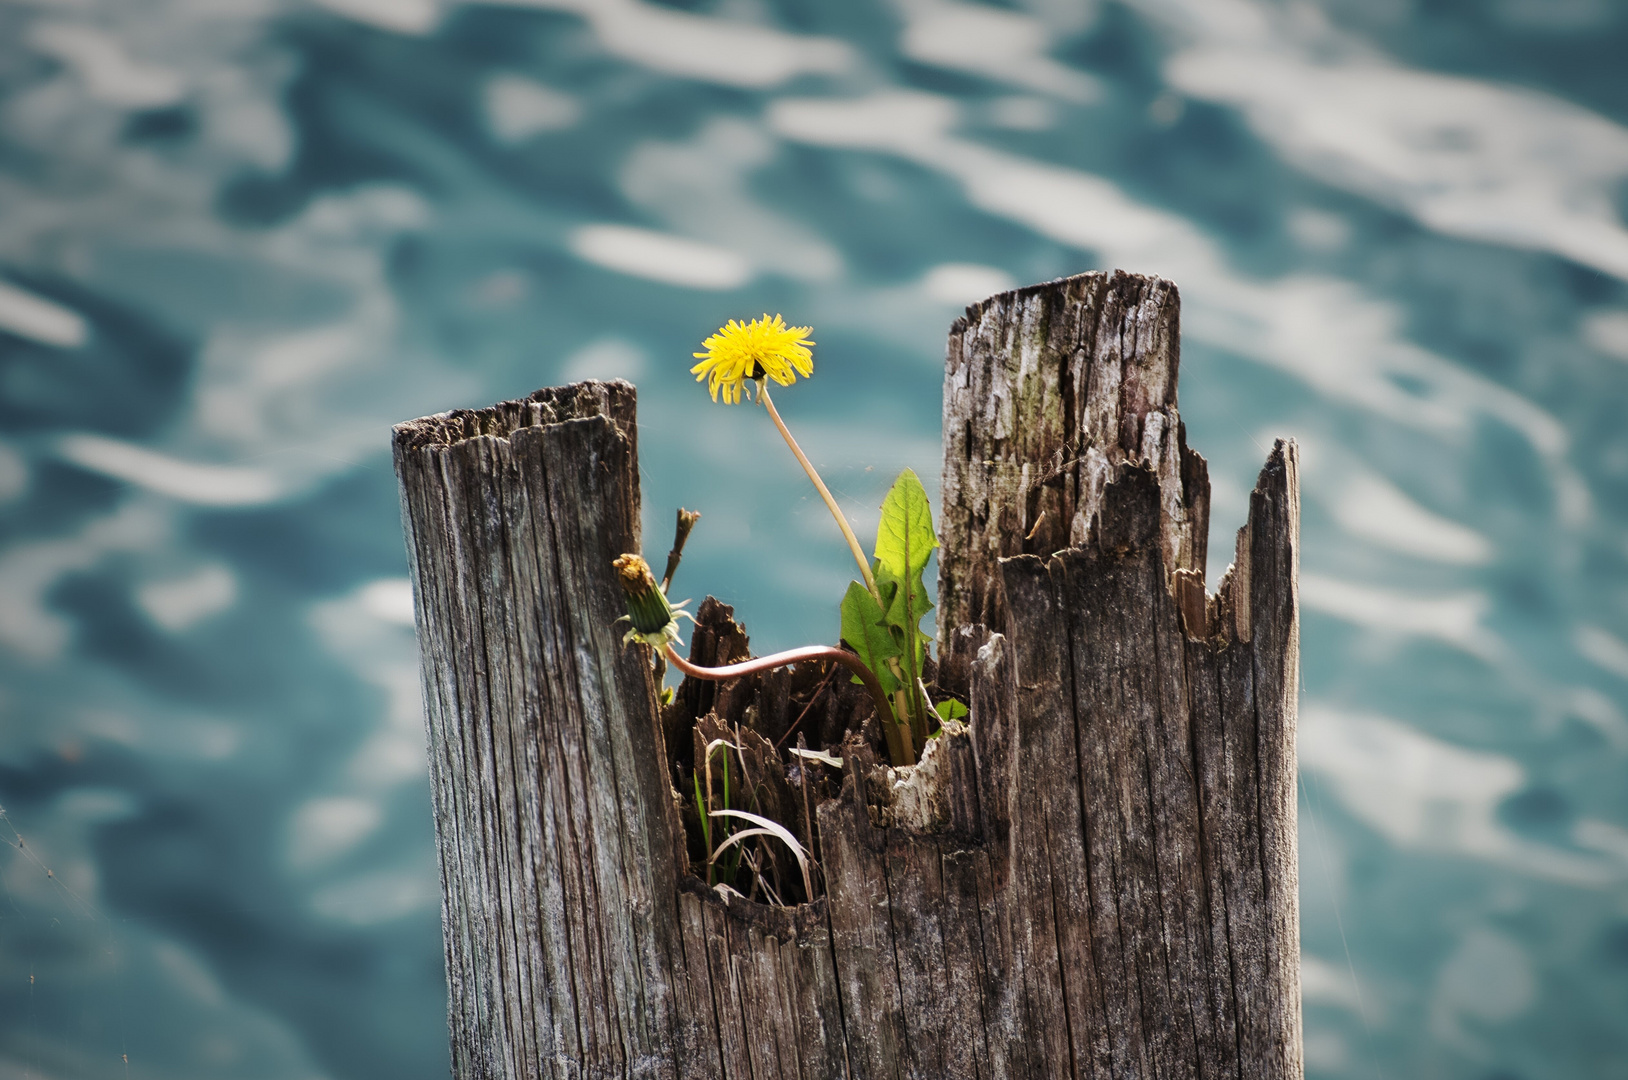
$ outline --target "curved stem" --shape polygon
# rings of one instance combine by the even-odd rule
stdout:
[[[842,532],[860,569],[867,589],[880,607],[884,605],[867,560],[855,535],[825,484],[784,423],[769,396],[766,379],[759,382],[758,399],[763,403],[776,427],[816,488]]]
[[[860,679],[872,697],[887,737],[890,753],[896,765],[914,764],[913,746],[907,737],[901,738],[900,725],[896,722],[886,694],[875,674],[854,654],[831,646],[805,646],[738,663],[715,667],[704,667],[693,664],[679,654],[669,642],[665,648],[666,656],[673,666],[686,675],[704,680],[721,681],[758,673],[782,666],[810,660],[832,660],[846,667]]]

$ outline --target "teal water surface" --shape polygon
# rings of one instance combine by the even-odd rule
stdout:
[[[1308,1074],[1314,1077],[1575,1080],[1628,1076],[1628,82],[1628,7],[1618,0],[989,0],[78,0],[0,1],[0,807],[0,1077],[413,1080],[447,1075],[442,953],[411,607],[386,435],[393,421],[589,376],[636,380],[649,549],[662,551],[675,505],[703,511],[676,591],[735,603],[759,651],[833,638],[850,566],[822,507],[758,409],[713,405],[686,371],[700,340],[727,319],[776,312],[815,329],[817,374],[775,398],[865,536],[889,479],[907,465],[936,488],[943,336],[962,305],[1009,286],[1114,266],[1171,278],[1184,296],[1181,412],[1214,477],[1214,581],[1271,438],[1292,434],[1304,452],[1301,896]]]

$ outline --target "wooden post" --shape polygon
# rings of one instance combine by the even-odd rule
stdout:
[[[1285,1080],[1301,1076],[1294,774],[1298,527],[1296,449],[1278,442],[1260,476],[1232,567],[1213,596],[1203,586],[1209,491],[1203,459],[1187,449],[1175,405],[1179,297],[1167,281],[1092,273],[1000,295],[974,307],[952,328],[946,376],[938,682],[970,702],[968,723],[949,723],[912,770],[888,770],[859,734],[844,742],[841,784],[795,830],[815,846],[824,872],[824,895],[789,908],[725,898],[694,876],[676,784],[698,731],[728,730],[781,770],[770,744],[789,729],[789,701],[819,677],[809,670],[684,691],[662,711],[641,647],[622,647],[614,556],[640,550],[633,388],[586,382],[495,407],[416,420],[396,428],[395,451],[415,580],[442,871],[454,1070],[458,1080],[553,1077],[1186,1077]],[[736,659],[747,641],[725,607],[708,601],[693,645],[706,662]],[[837,679],[809,738],[858,729],[865,705]]]

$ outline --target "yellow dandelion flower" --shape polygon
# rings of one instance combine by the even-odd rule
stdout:
[[[745,381],[771,378],[780,385],[790,386],[798,374],[806,378],[812,376],[813,364],[809,346],[816,344],[806,338],[812,327],[787,327],[779,313],[772,317],[766,315],[744,324],[733,319],[703,342],[703,351],[692,354],[702,361],[691,368],[698,381],[706,378],[712,399],[717,402],[721,389],[725,403],[739,403]]]

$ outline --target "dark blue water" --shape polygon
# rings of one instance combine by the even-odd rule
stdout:
[[[776,399],[867,537],[886,483],[904,465],[936,479],[943,335],[960,305],[1010,285],[1111,266],[1169,276],[1185,297],[1182,403],[1191,441],[1212,461],[1217,551],[1226,552],[1271,437],[1294,434],[1305,451],[1301,875],[1308,1073],[1316,1077],[1572,1080],[1628,1076],[1628,70],[1628,8],[1618,0],[1131,0],[1006,0],[530,0],[475,5],[431,0],[13,0],[0,8],[0,840],[0,1075],[36,1078],[432,1078],[447,1072],[438,903],[408,590],[386,437],[392,421],[590,375],[637,381],[650,550],[660,550],[675,505],[704,511],[676,591],[733,601],[762,649],[834,638],[847,552],[760,410],[713,405],[687,374],[691,351],[725,319],[778,311],[815,329],[817,374]]]

